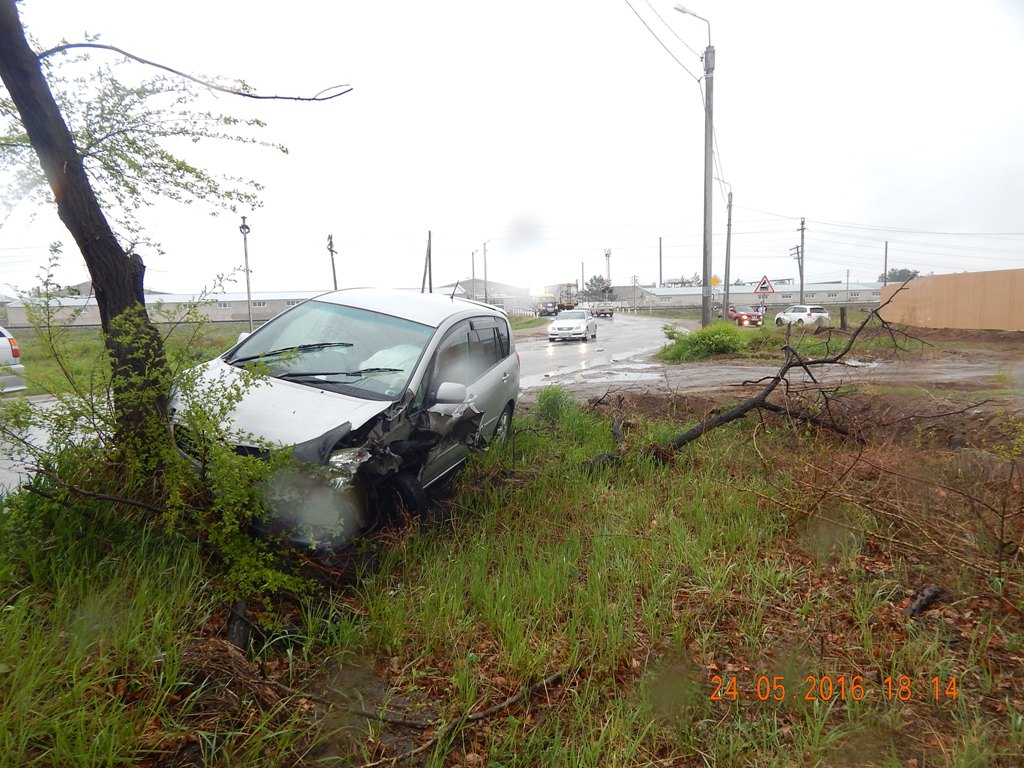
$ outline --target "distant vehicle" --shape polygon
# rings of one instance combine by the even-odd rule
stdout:
[[[20,360],[20,351],[18,343],[14,336],[4,328],[0,326],[0,392],[5,393],[18,391],[26,389],[24,377],[24,366]]]
[[[794,305],[776,315],[775,324],[779,326],[790,324],[802,325],[807,324],[817,324],[826,326],[830,324],[830,316],[824,307],[811,305]]]
[[[572,283],[566,283],[559,286],[556,296],[556,305],[559,312],[576,308],[578,303],[578,293],[576,285]]]
[[[614,312],[614,305],[610,302],[598,302],[590,304],[590,309],[593,314],[598,317],[612,317]]]
[[[755,308],[749,305],[730,305],[728,312],[728,319],[735,321],[736,325],[742,327],[746,326],[761,327],[764,323],[763,315]],[[721,317],[722,314],[720,310],[717,316]]]
[[[553,300],[546,300],[537,304],[537,312],[538,316],[556,316],[559,311],[558,304]]]
[[[597,338],[597,321],[588,309],[573,309],[560,312],[556,318],[550,323],[548,330],[549,341],[568,340],[576,339],[585,342]]]

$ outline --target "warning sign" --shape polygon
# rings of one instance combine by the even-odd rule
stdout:
[[[759,294],[774,294],[775,292],[771,283],[767,276],[763,276],[760,282],[754,290],[754,293]]]

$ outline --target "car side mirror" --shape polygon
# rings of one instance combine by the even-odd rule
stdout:
[[[466,386],[462,384],[453,382],[444,382],[439,385],[435,398],[437,403],[450,404],[456,404],[465,402],[468,396],[468,392]]]

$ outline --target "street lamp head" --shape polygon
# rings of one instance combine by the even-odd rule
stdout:
[[[242,216],[242,223],[239,228],[240,233],[244,236],[247,236],[252,229],[247,225],[245,216]]]
[[[708,25],[708,46],[710,49],[711,43],[711,39],[710,22],[705,18],[692,11],[681,4],[674,5],[675,10],[686,15],[690,15],[703,21]]]

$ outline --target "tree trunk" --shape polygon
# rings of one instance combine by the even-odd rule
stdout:
[[[156,455],[168,436],[167,406],[169,389],[168,368],[161,337],[146,313],[143,288],[144,265],[138,256],[126,254],[111,230],[92,189],[81,158],[41,70],[38,59],[29,46],[19,18],[15,0],[0,0],[0,78],[6,86],[56,199],[59,216],[73,237],[90,273],[100,314],[106,348],[112,361],[114,406],[120,427],[120,447]]]

